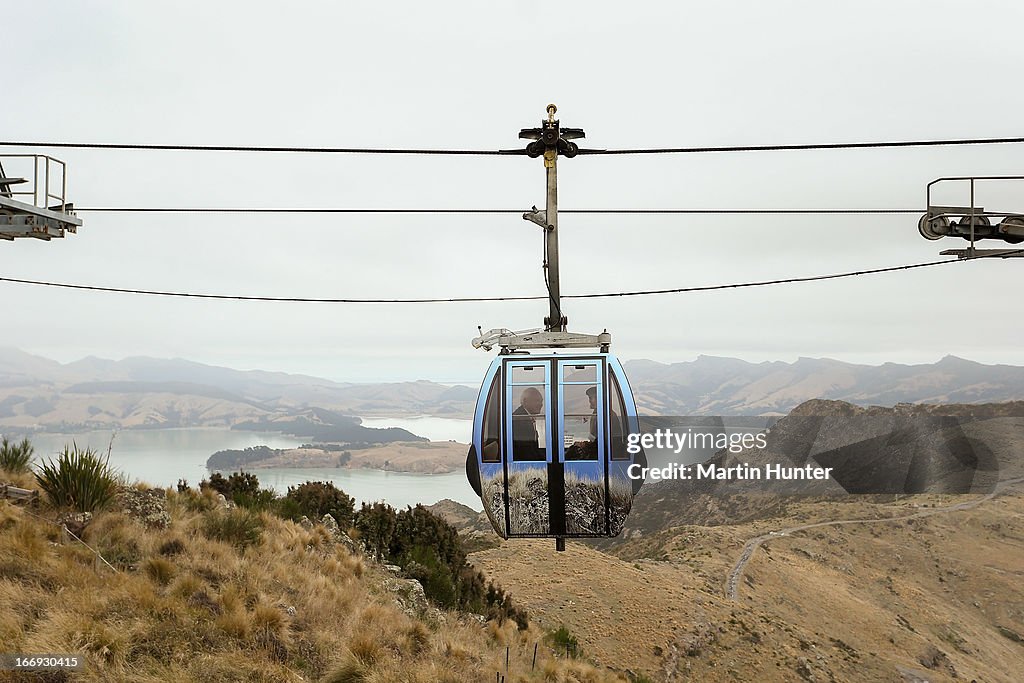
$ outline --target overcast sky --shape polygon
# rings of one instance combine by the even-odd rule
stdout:
[[[1023,136],[1024,3],[1017,1],[615,3],[64,2],[3,2],[4,68],[0,99],[0,140],[134,143],[485,148],[519,147],[518,129],[538,125],[548,101],[557,103],[562,125],[585,128],[590,147],[719,145]],[[84,213],[85,227],[65,240],[0,242],[0,275],[109,286],[257,295],[324,297],[473,296],[543,294],[540,229],[516,216],[347,216],[139,215]],[[68,362],[87,355],[181,357],[234,367],[302,372],[343,380],[475,380],[491,358],[469,346],[477,327],[535,328],[546,313],[544,302],[375,306],[194,301],[82,292],[1,283],[4,344]],[[630,299],[566,301],[571,330],[611,331],[618,356],[680,362],[704,353],[762,361],[824,356],[855,362],[932,362],[948,353],[986,362],[1024,363],[1020,291],[1024,261],[994,260],[808,284]],[[545,200],[542,162],[521,157],[422,157],[8,149],[49,153],[68,162],[70,199],[79,206],[467,207],[526,209]],[[844,271],[934,260],[941,249],[967,246],[961,240],[924,241],[914,215],[844,217],[564,216],[560,220],[564,294],[688,286]],[[593,157],[560,160],[560,202],[563,207],[722,208],[923,207],[926,182],[943,175],[1024,173],[1024,144],[951,148]],[[979,191],[979,203],[1024,212],[1023,182]]]

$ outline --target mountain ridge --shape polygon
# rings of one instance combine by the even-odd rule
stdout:
[[[16,349],[0,346],[0,430],[216,426],[222,427],[318,407],[367,418],[421,415],[470,419],[478,392],[475,386],[443,384],[426,380],[380,383],[345,383],[311,376],[259,370],[237,370],[178,358],[163,359],[140,356],[114,360],[90,356],[65,364]],[[949,354],[933,363],[864,365],[828,358],[801,357],[794,361],[754,361],[703,354],[692,360],[665,364],[645,358],[623,362],[640,412],[649,415],[781,415],[810,399],[844,400],[862,406],[908,403],[986,403],[1024,399],[1024,367],[1005,364],[988,365]]]

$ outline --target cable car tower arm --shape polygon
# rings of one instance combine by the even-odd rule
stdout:
[[[544,261],[545,282],[549,297],[549,314],[544,320],[544,329],[548,332],[567,332],[567,319],[563,314],[561,308],[559,268],[557,199],[557,159],[560,154],[572,158],[579,152],[578,146],[571,140],[586,137],[583,129],[561,128],[559,120],[555,119],[556,105],[550,104],[546,107],[547,119],[542,122],[541,127],[521,130],[518,137],[531,140],[526,149],[527,155],[532,158],[543,156],[546,178],[546,207],[544,212],[534,211],[524,214],[524,218],[540,225],[545,232]]]
[[[570,333],[567,329],[567,319],[561,308],[558,238],[557,160],[559,155],[571,158],[578,154],[579,148],[572,140],[585,137],[584,130],[577,128],[562,128],[555,116],[557,108],[553,103],[546,107],[547,117],[538,128],[521,129],[519,138],[530,140],[524,153],[531,158],[543,157],[546,179],[546,205],[543,211],[535,206],[521,217],[537,225],[544,231],[544,250],[543,267],[545,284],[549,301],[549,314],[543,319],[543,328],[516,332],[503,328],[495,328],[485,332],[479,328],[481,334],[472,340],[473,346],[488,351],[498,345],[502,354],[533,349],[596,348],[603,352],[608,352],[612,336],[606,330],[599,334]]]

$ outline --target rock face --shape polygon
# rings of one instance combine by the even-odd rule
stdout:
[[[331,514],[327,513],[323,517],[321,521],[325,528],[330,532],[333,537],[337,538],[341,533],[340,527],[335,519]]]
[[[357,553],[357,548],[355,543],[340,527],[334,517],[330,514],[326,513],[321,520],[321,522],[331,535],[334,540],[341,543],[347,547],[350,552]],[[304,520],[308,521],[304,516]]]
[[[431,608],[423,587],[418,580],[413,579],[396,578],[385,580],[384,585],[386,589],[394,595],[395,601],[404,612],[411,616],[424,613]]]
[[[133,487],[123,487],[117,496],[118,503],[125,514],[153,528],[166,529],[170,523],[170,516],[166,508],[166,491],[160,488],[140,489]]]
[[[861,407],[840,401],[812,400],[798,406],[791,414],[777,421],[767,433],[767,447],[732,453],[722,450],[702,464],[725,468],[742,464],[761,469],[770,464],[792,467],[832,467],[830,479],[675,479],[647,482],[635,500],[625,536],[648,534],[683,524],[722,525],[778,514],[797,496],[815,496],[845,499],[851,494],[988,493],[998,478],[1010,478],[1024,473],[1024,403],[961,405],[898,404],[892,407]]]

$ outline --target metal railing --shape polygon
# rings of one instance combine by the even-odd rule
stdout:
[[[0,154],[0,177],[21,179],[20,173],[26,171],[24,179],[29,184],[27,189],[19,189],[22,183],[12,184],[0,184],[0,195],[13,199],[22,198],[31,198],[31,204],[36,207],[64,212],[67,202],[66,164],[62,161],[47,155],[17,154]],[[51,204],[52,199],[56,204]]]

